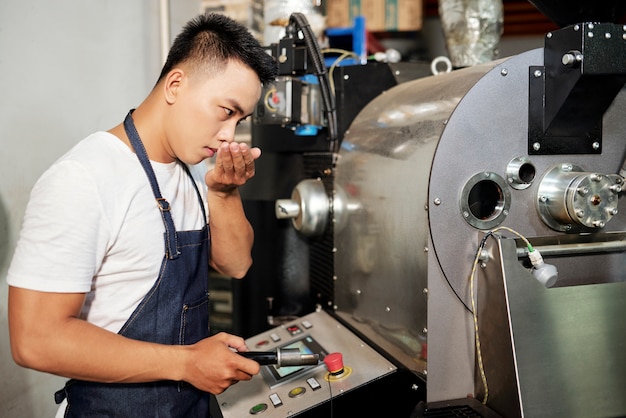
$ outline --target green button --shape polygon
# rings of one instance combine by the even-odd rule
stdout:
[[[253,415],[258,414],[266,410],[267,408],[267,404],[265,403],[259,403],[251,408],[249,412],[249,413]]]

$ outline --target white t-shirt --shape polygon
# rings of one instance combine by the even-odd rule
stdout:
[[[35,184],[26,211],[20,237],[8,272],[7,283],[12,286],[47,292],[69,292],[88,293],[81,313],[83,319],[117,333],[157,279],[164,253],[164,224],[146,175],[135,154],[118,138],[106,132],[97,132],[84,139],[52,165]],[[196,191],[181,164],[151,162],[163,197],[170,203],[172,215],[177,231],[201,229],[204,223]],[[203,199],[206,210],[206,185],[203,180],[208,166],[203,163],[190,168]]]

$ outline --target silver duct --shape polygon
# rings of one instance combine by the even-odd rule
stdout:
[[[498,57],[497,48],[503,28],[503,9],[502,0],[439,0],[439,9],[443,30],[450,59],[455,68],[467,67],[491,61]]]

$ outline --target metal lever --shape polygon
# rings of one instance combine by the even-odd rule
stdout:
[[[279,348],[274,352],[269,351],[265,352],[252,351],[246,352],[237,352],[242,356],[253,360],[257,362],[261,365],[268,365],[275,364],[279,367],[288,366],[313,365],[317,365],[319,361],[319,354],[302,354],[298,348]]]

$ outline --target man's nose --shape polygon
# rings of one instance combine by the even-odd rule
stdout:
[[[235,133],[236,125],[232,126],[228,125],[223,127],[218,134],[218,138],[220,141],[224,141],[230,143],[234,141],[235,137]]]

